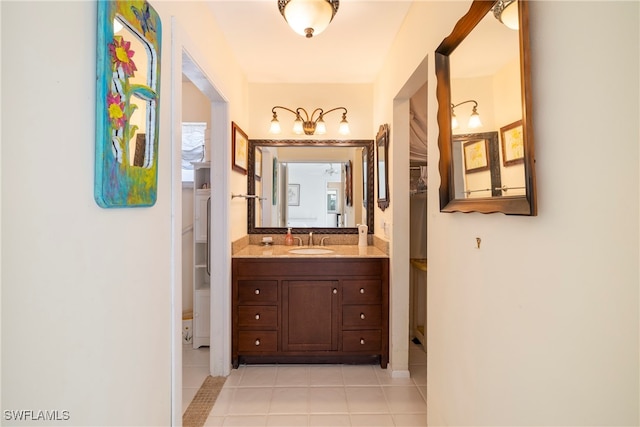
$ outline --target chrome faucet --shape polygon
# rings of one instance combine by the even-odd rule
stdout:
[[[308,246],[311,247],[313,246],[313,234],[311,231],[309,234],[309,239]]]
[[[325,244],[325,242],[324,244],[325,240],[329,238],[329,236],[325,236],[321,238],[321,241],[320,246],[324,246]]]

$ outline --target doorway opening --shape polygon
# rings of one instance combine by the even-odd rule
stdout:
[[[175,31],[173,43],[172,86],[174,97],[172,109],[172,182],[173,251],[172,310],[172,424],[181,425],[183,410],[183,390],[186,385],[185,380],[196,381],[191,376],[183,378],[183,349],[194,346],[194,335],[187,343],[183,334],[183,318],[192,318],[191,330],[197,322],[200,333],[196,346],[209,346],[209,351],[199,360],[203,376],[227,376],[230,369],[230,334],[229,315],[230,309],[225,302],[229,300],[230,248],[228,230],[228,162],[224,160],[229,158],[229,126],[227,102],[195,60],[194,49],[187,49],[181,42],[180,31]],[[183,122],[205,123],[206,129],[201,156],[197,159],[191,183],[182,179],[183,148],[182,137]],[[207,202],[206,215],[198,215],[202,209],[196,208],[196,181],[199,188],[206,187],[211,196]],[[205,229],[205,244],[195,244],[195,233]],[[193,111],[194,103],[199,104],[198,111]],[[196,216],[201,224],[196,228]]]
[[[392,140],[406,142],[402,149],[397,149],[393,154],[393,189],[394,199],[393,220],[394,224],[393,231],[396,235],[392,242],[396,275],[394,279],[406,284],[399,296],[402,303],[401,311],[397,305],[393,306],[400,314],[391,313],[393,317],[398,317],[393,332],[405,336],[407,340],[400,343],[401,350],[407,349],[409,370],[411,377],[419,376],[426,386],[426,269],[427,247],[427,160],[428,72],[428,59],[426,55],[405,83],[394,99]],[[403,360],[398,362],[398,369],[402,369]],[[424,331],[419,334],[415,331]]]

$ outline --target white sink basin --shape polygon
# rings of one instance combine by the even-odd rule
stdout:
[[[299,254],[316,255],[333,253],[334,251],[332,249],[320,248],[299,248],[295,249],[292,249],[287,252],[294,254]]]

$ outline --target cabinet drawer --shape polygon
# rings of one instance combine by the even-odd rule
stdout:
[[[261,329],[277,329],[277,306],[238,306],[238,325],[240,328]]]
[[[343,282],[343,303],[348,304],[352,304],[381,303],[382,294],[381,293],[381,284],[380,280],[348,280]]]
[[[343,308],[343,326],[348,327],[381,327],[382,313],[381,305],[345,305]]]
[[[238,303],[277,303],[278,298],[277,291],[277,281],[263,281],[248,280],[246,281],[238,281]]]
[[[273,352],[277,351],[277,331],[239,331],[238,336],[238,353],[245,353],[268,352]]]
[[[381,351],[381,330],[365,330],[363,331],[343,331],[343,351],[348,352],[375,351]]]

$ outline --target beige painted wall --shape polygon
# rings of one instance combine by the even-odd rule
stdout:
[[[638,2],[531,2],[531,53],[537,162],[539,215],[535,217],[439,213],[438,190],[439,186],[435,87],[433,57],[429,62],[429,96],[428,303],[428,425],[639,425],[639,308],[639,208],[638,140],[639,136],[638,32],[639,8]],[[464,13],[469,3],[416,3],[375,87],[374,121],[392,120],[398,133],[400,119],[393,114],[391,99],[398,94],[416,66],[451,31],[457,15]],[[396,197],[385,217],[394,218],[392,253],[402,253],[407,230],[398,224],[403,207]],[[402,291],[393,291],[392,324],[394,333],[401,322]],[[394,257],[392,271],[394,287],[403,273],[400,258]],[[402,147],[392,133],[392,156],[397,160]],[[429,27],[419,23],[427,16],[439,16]],[[391,194],[401,194],[396,179]],[[475,237],[482,237],[481,250],[476,249]],[[394,168],[403,167],[404,162],[394,161]]]
[[[171,423],[171,223],[171,112],[173,104],[171,82],[171,53],[172,15],[188,33],[188,41],[202,67],[229,101],[230,118],[244,121],[246,110],[246,83],[225,46],[203,2],[154,2],[163,23],[158,202],[151,208],[105,210],[97,206],[93,198],[95,125],[95,67],[97,2],[1,2],[2,52],[2,349],[2,409],[69,410],[71,419],[65,425],[167,425]]]
[[[368,84],[271,84],[249,83],[249,123],[246,129],[250,139],[372,139],[375,134],[371,132],[372,125],[373,97],[372,85]],[[317,136],[297,135],[291,131],[295,117],[292,113],[280,109],[276,110],[282,129],[282,133],[278,135],[269,134],[269,127],[272,116],[271,110],[275,105],[283,106],[294,110],[298,107],[303,107],[310,115],[315,108],[321,108],[325,111],[337,107],[345,107],[348,111],[347,119],[349,123],[351,134],[345,137],[338,133],[338,125],[342,117],[342,111],[335,111],[326,115],[325,120],[327,133],[321,137]]]

